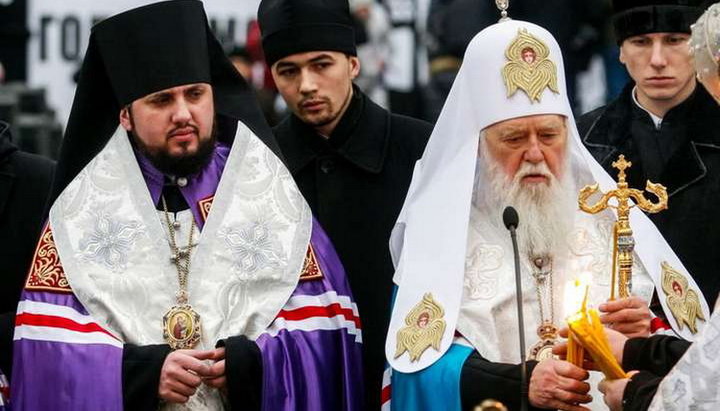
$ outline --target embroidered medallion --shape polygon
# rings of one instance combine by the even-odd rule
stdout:
[[[201,323],[199,314],[188,304],[184,304],[173,306],[163,317],[163,337],[173,350],[182,349],[190,349],[195,347],[202,337]]]
[[[688,280],[683,274],[673,268],[666,262],[662,262],[662,273],[661,280],[662,288],[666,296],[666,301],[680,329],[680,331],[686,324],[693,335],[698,332],[696,321],[699,319],[705,321],[698,294],[693,290],[689,288]]]
[[[214,199],[214,195],[212,195],[199,201],[198,202],[200,213],[204,223],[206,222]]]
[[[72,292],[66,277],[58,255],[50,225],[46,224],[37,246],[33,259],[33,262],[25,285],[25,289],[31,291],[45,291],[67,293]]]
[[[446,326],[443,309],[433,298],[431,293],[426,293],[423,298],[409,313],[405,319],[406,326],[402,327],[397,334],[397,346],[395,356],[396,359],[408,351],[411,363],[417,361],[430,346],[439,351],[441,342]]]
[[[514,95],[518,89],[523,90],[533,103],[540,102],[543,91],[547,88],[559,95],[556,64],[549,59],[550,52],[548,47],[543,41],[529,33],[526,29],[520,29],[517,36],[506,50],[505,55],[508,61],[502,69],[502,76],[506,86],[508,98]]]
[[[302,272],[300,277],[300,281],[314,280],[323,278],[323,275],[318,264],[312,245],[308,245],[307,251],[303,266]]]

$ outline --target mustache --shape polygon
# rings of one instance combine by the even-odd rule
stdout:
[[[168,138],[178,134],[185,134],[191,131],[197,135],[199,135],[199,129],[196,125],[190,124],[183,124],[185,125],[178,126],[174,128],[169,132],[168,131],[167,136]]]
[[[329,98],[320,96],[309,96],[300,100],[298,104],[299,106],[303,106],[307,103],[314,103],[323,102],[327,103],[329,102]]]
[[[513,180],[518,181],[525,177],[535,175],[540,175],[546,177],[551,181],[554,177],[554,176],[545,162],[542,162],[533,164],[528,162],[523,162],[521,166],[517,171],[513,179]]]

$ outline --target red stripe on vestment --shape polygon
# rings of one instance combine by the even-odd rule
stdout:
[[[385,404],[387,402],[391,400],[391,386],[389,385],[384,387],[383,386],[381,393],[381,404]]]
[[[288,311],[286,310],[281,310],[277,316],[278,318],[282,318],[289,321],[297,321],[315,317],[325,317],[329,318],[341,315],[347,320],[355,323],[356,328],[361,329],[361,324],[360,319],[354,315],[352,309],[345,308],[338,303],[334,303],[327,306],[308,306]]]
[[[15,322],[15,326],[19,326],[23,325],[28,326],[40,326],[58,328],[84,333],[99,332],[106,334],[113,338],[118,339],[95,323],[81,324],[69,319],[63,317],[26,313],[21,313],[16,316]]]
[[[658,317],[654,317],[651,321],[651,333],[654,333],[660,330],[666,330],[671,329],[671,326],[665,322],[662,318]]]

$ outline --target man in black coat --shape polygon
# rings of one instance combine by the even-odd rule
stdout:
[[[11,355],[15,313],[20,295],[40,232],[46,202],[50,189],[55,162],[43,157],[22,152],[12,143],[8,124],[0,121],[0,342],[0,368],[8,377],[11,372]]]
[[[388,247],[390,233],[403,204],[416,160],[421,156],[432,129],[430,124],[406,117],[391,114],[367,98],[352,82],[359,72],[360,64],[356,56],[352,24],[346,1],[264,0],[260,5],[258,17],[262,33],[265,55],[279,91],[293,113],[274,129],[288,167],[315,215],[328,233],[345,267],[358,307],[362,323],[366,402],[365,409],[379,409],[384,361],[384,343],[390,314],[393,268]]]
[[[706,300],[711,303],[717,299],[720,288],[720,253],[712,252],[720,240],[720,214],[716,211],[720,200],[720,108],[704,88],[698,87],[688,45],[690,26],[702,13],[699,0],[616,0],[613,24],[621,52],[620,58],[633,80],[615,101],[579,118],[578,123],[581,139],[601,165],[613,176],[618,176],[611,164],[622,154],[633,163],[627,174],[631,187],[644,188],[647,180],[666,185],[669,196],[669,209],[660,213],[649,215],[697,283]]]

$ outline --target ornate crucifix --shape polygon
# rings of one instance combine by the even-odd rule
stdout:
[[[634,241],[629,220],[630,209],[636,206],[648,213],[656,213],[666,209],[668,197],[666,188],[662,185],[653,183],[648,180],[646,186],[646,190],[658,197],[658,202],[654,203],[647,199],[641,190],[629,188],[626,178],[625,170],[631,167],[632,163],[625,160],[624,155],[620,155],[617,161],[613,162],[612,166],[619,170],[617,188],[603,194],[599,201],[592,205],[587,202],[590,197],[599,191],[599,184],[585,186],[579,193],[578,203],[581,210],[591,214],[596,214],[608,208],[616,209],[617,220],[614,224],[613,235],[613,256],[611,293],[610,300],[614,300],[617,287],[620,298],[628,297],[630,293],[632,272]],[[612,198],[616,198],[616,205],[608,203]]]

